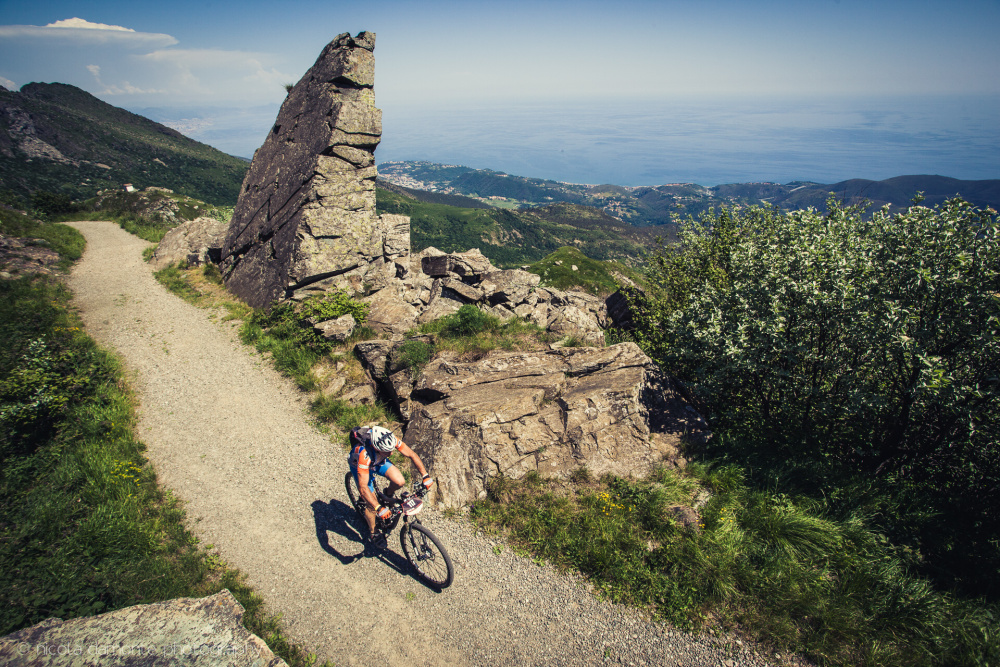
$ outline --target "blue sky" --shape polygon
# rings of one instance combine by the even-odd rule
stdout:
[[[542,107],[564,104],[613,109],[634,100],[647,104],[711,98],[779,102],[783,99],[1000,96],[1000,1],[798,0],[794,2],[699,1],[663,2],[562,0],[525,2],[379,1],[265,2],[257,1],[145,2],[0,0],[0,84],[18,87],[30,81],[57,81],[77,85],[110,103],[150,115],[229,152],[247,155],[260,143],[284,96],[283,84],[298,80],[328,41],[340,32],[376,31],[376,100],[386,113],[387,128],[419,132],[409,118],[437,119],[444,124],[459,110]],[[410,136],[410,152],[422,150]],[[84,28],[64,22],[82,18]]]

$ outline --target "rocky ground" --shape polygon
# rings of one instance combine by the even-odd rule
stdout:
[[[342,480],[347,469],[345,453],[309,422],[304,396],[252,351],[238,344],[233,327],[167,293],[154,279],[140,255],[147,244],[108,222],[73,223],[87,237],[87,250],[69,280],[88,331],[103,345],[118,351],[132,375],[139,399],[140,431],[161,482],[185,502],[193,531],[232,565],[242,570],[275,612],[280,612],[291,638],[337,665],[768,665],[772,660],[736,640],[695,637],[650,620],[645,613],[596,598],[586,581],[517,556],[493,538],[476,534],[469,524],[429,511],[424,521],[448,547],[456,567],[455,585],[438,593],[413,578],[394,534],[388,551],[377,557],[365,556],[358,532],[359,524],[348,504]]]

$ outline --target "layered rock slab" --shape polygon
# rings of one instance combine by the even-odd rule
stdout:
[[[374,103],[374,33],[363,32],[354,37],[344,32],[327,45],[313,66],[290,91],[264,144],[256,152],[244,182],[223,246],[221,267],[227,288],[254,307],[265,307],[303,287],[326,280],[326,287],[350,287],[349,273],[360,283],[371,264],[409,253],[409,220],[403,216],[377,216],[375,209],[375,166],[373,153],[381,138],[381,112]]]
[[[227,589],[206,598],[181,598],[158,603],[130,607],[96,616],[67,620],[51,619],[0,638],[0,663],[37,666],[55,665],[145,667],[180,665],[211,667],[286,667],[286,663],[275,655],[260,638],[246,630],[241,623],[244,609]]]
[[[424,368],[409,397],[410,420],[404,438],[434,472],[438,480],[437,501],[447,507],[457,507],[474,501],[485,493],[488,478],[500,474],[518,479],[531,470],[548,477],[568,477],[573,470],[585,465],[593,474],[644,475],[653,465],[677,463],[682,437],[705,437],[706,424],[683,397],[678,388],[634,343],[623,343],[604,348],[567,348],[535,352],[493,352],[478,361],[462,362],[439,358]]]

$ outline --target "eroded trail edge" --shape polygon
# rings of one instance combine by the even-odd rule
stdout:
[[[382,558],[362,557],[363,547],[343,486],[346,455],[310,423],[303,394],[236,338],[234,326],[213,320],[208,311],[187,304],[158,285],[140,255],[147,244],[110,222],[72,222],[87,238],[87,249],[68,281],[89,334],[123,358],[139,398],[139,429],[160,481],[185,503],[191,527],[204,544],[213,544],[227,562],[246,573],[250,584],[266,599],[272,612],[281,613],[290,638],[337,665],[585,665],[594,664],[675,665],[768,664],[738,646],[728,649],[721,641],[697,639],[649,620],[640,611],[598,600],[579,577],[566,576],[513,555],[459,522],[428,512],[424,521],[445,543],[456,566],[455,584],[441,594],[414,580],[394,534]]]

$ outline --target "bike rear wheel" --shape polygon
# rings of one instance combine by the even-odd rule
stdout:
[[[417,572],[419,577],[431,586],[442,589],[451,585],[454,578],[454,570],[449,555],[435,535],[420,523],[407,523],[400,533],[401,546],[408,560]]]

